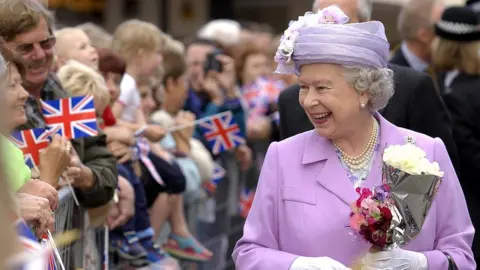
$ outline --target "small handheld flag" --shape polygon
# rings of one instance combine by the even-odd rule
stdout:
[[[34,234],[24,220],[18,218],[14,223],[15,229],[19,237],[20,241],[25,253],[32,255],[33,254],[37,254],[42,252],[42,246],[38,243],[36,238]],[[46,269],[47,262],[44,257],[38,257],[40,258],[24,263],[31,269]]]
[[[214,163],[214,168],[213,175],[211,181],[205,182],[204,184],[204,188],[206,192],[207,192],[209,196],[213,196],[215,194],[218,184],[224,177],[226,173],[225,169],[218,164],[219,163]]]
[[[46,269],[49,270],[56,270],[55,258],[54,254],[54,250],[52,245],[49,240],[49,237],[46,235],[44,235],[40,241],[41,241],[42,248],[46,250],[46,249],[50,250],[45,254],[45,260],[46,258],[47,265]]]
[[[41,128],[32,129],[19,131],[12,133],[9,137],[10,141],[14,144],[23,152],[24,156],[24,160],[28,167],[33,168],[40,165],[40,151],[48,146],[50,142],[50,133],[48,130]]]
[[[241,145],[245,144],[245,139],[241,133],[241,131],[233,116],[231,110],[211,117],[207,120],[199,123],[198,124],[204,136],[208,142],[211,150],[214,155],[218,154],[224,151],[229,150]]]
[[[245,188],[242,192],[240,196],[240,202],[239,200],[240,206],[240,214],[243,218],[247,218],[249,212],[252,206],[255,195],[255,191]]]
[[[85,137],[95,136],[98,135],[98,129],[93,96],[81,96],[79,97],[73,97],[56,100],[41,101],[42,112],[48,128],[53,130],[57,133],[69,139],[75,139]]]

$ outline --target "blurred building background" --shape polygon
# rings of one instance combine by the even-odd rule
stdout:
[[[311,9],[313,0],[43,0],[48,2],[49,6],[56,11],[57,17],[61,25],[76,25],[88,21],[96,23],[111,31],[121,22],[129,18],[137,18],[157,24],[161,29],[177,38],[182,38],[193,35],[204,23],[212,19],[224,18],[242,21],[251,21],[268,24],[273,27],[275,31],[279,33],[286,27],[288,22]],[[406,0],[375,0],[373,19],[382,21],[386,26],[390,42],[394,45],[398,40],[395,29],[396,19],[400,7]],[[465,0],[445,0],[447,5],[456,5],[463,4]]]

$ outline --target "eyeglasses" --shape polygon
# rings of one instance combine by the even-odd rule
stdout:
[[[56,38],[53,35],[46,38],[45,39],[35,43],[29,43],[23,44],[16,46],[16,51],[22,54],[27,54],[33,51],[34,49],[34,45],[38,43],[40,47],[44,50],[47,50],[52,49],[56,42]]]

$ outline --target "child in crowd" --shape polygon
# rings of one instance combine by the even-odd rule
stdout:
[[[95,70],[99,69],[98,68],[98,54],[95,48],[91,44],[90,40],[83,30],[75,28],[64,28],[55,32],[56,42],[55,50],[56,62],[56,67],[57,69],[64,65],[68,60],[75,60]]]
[[[182,243],[177,246],[190,248],[190,258],[199,261],[207,260],[210,256],[206,256],[202,255],[203,249],[191,235],[185,222],[183,208],[183,202],[179,193],[175,192],[175,182],[172,190],[168,182],[166,187],[162,190],[160,185],[156,184],[147,173],[141,175],[141,179],[144,184],[147,195],[148,207],[152,206],[151,210],[152,222],[152,227],[156,228],[154,224],[160,229],[167,218],[170,222],[172,231],[177,232],[182,236],[187,236],[179,239]],[[122,75],[125,71],[125,64],[121,58],[116,54],[106,49],[99,49],[100,61],[100,70],[105,78],[112,98],[112,103],[120,94],[120,83]],[[174,177],[164,177],[164,180],[169,182],[176,181]],[[174,159],[171,164],[177,166]],[[193,243],[195,248],[191,248]],[[186,189],[185,188],[180,193]]]
[[[164,40],[161,32],[155,25],[137,20],[130,20],[121,24],[115,31],[111,47],[120,55],[124,56],[126,64],[126,71],[122,79],[119,98],[112,108],[113,113],[122,123],[134,129],[139,128],[147,123],[147,119],[141,108],[141,99],[137,83],[142,76],[151,77],[162,61],[161,54]],[[172,232],[168,240],[184,254],[188,254],[190,259],[198,261],[205,261],[211,259],[212,253],[200,244],[189,231],[184,215],[184,204],[182,194],[185,190],[185,185],[179,191],[177,180],[173,177],[163,177],[164,185],[158,184],[153,181],[146,181],[145,188],[152,218],[151,222],[157,236],[166,220],[170,222]],[[151,145],[153,153],[148,153],[148,157],[156,164],[167,162],[178,167],[172,155],[161,148],[159,144]],[[161,136],[156,138],[147,134],[146,137],[152,141],[159,141],[165,134],[165,130],[157,125],[148,125],[148,127],[155,127],[162,131]]]
[[[162,97],[163,97],[161,109],[148,114],[152,121],[161,125],[167,129],[179,124],[183,119],[187,118],[195,119],[194,113],[183,111],[182,109],[186,100],[188,91],[185,78],[186,74],[185,49],[182,43],[171,38],[167,38],[163,55],[164,61],[164,87],[160,90],[158,86],[150,87],[140,87],[144,112],[150,111],[149,107],[152,102],[159,103],[156,99],[157,95],[156,91],[162,91]],[[192,137],[178,136],[183,134],[169,133],[161,142],[163,147],[167,149],[177,149],[185,143],[189,146],[189,152],[185,153],[196,163],[201,181],[210,181],[212,177],[214,168],[213,160],[208,149],[198,140]],[[187,180],[187,188],[188,186],[188,178]]]
[[[176,263],[173,259],[169,260],[166,256],[155,243],[154,238],[154,232],[150,224],[148,211],[143,186],[133,171],[131,162],[126,161],[118,164],[119,180],[119,191],[120,195],[127,190],[133,188],[135,203],[135,214],[133,218],[123,221],[124,224],[119,223],[118,218],[121,214],[108,220],[113,230],[111,233],[112,245],[113,249],[123,258],[129,260],[133,266],[141,266],[152,263],[160,265],[166,269],[169,264],[173,270],[177,268]],[[101,115],[105,108],[110,102],[110,95],[107,89],[107,85],[102,75],[90,68],[74,60],[69,60],[66,64],[59,69],[57,74],[61,82],[65,89],[75,96],[86,95],[92,95],[94,98],[97,115]],[[107,137],[113,137],[108,135],[107,131]]]
[[[120,87],[121,89],[118,99],[113,103],[112,110],[119,123],[136,131],[146,126],[145,137],[152,141],[159,141],[164,135],[166,131],[157,125],[147,125],[147,121],[141,109],[140,98],[137,88],[136,82],[140,76],[151,76],[157,67],[162,61],[161,51],[163,42],[160,31],[155,25],[137,20],[132,20],[122,23],[115,32],[112,47],[116,53],[124,57],[126,64],[126,71],[122,78]]]

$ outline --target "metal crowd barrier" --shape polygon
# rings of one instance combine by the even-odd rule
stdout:
[[[55,232],[58,233],[71,230],[76,227],[74,225],[74,214],[76,206],[72,195],[68,187],[63,187],[58,191],[59,197],[59,208],[55,212]],[[68,269],[75,269],[75,259],[74,248],[75,244],[59,248],[60,256],[64,265]]]
[[[102,269],[102,260],[101,262],[103,246],[101,249],[97,248],[95,231],[91,230],[85,231],[85,223],[86,219],[84,210],[76,205],[72,193],[68,187],[64,187],[59,190],[59,207],[55,212],[55,232],[58,233],[69,231],[76,228],[82,232],[81,239],[70,245],[58,248],[59,253],[66,270],[73,270],[77,269],[92,270]],[[60,269],[59,264],[57,259],[57,269]]]
[[[196,236],[198,240],[214,253],[212,260],[208,262],[199,264],[188,262],[181,262],[182,269],[203,270],[218,270],[235,269],[231,256],[235,243],[242,235],[244,219],[239,216],[239,196],[242,189],[246,186],[253,189],[256,184],[259,170],[258,165],[253,167],[247,174],[240,171],[233,152],[226,152],[219,156],[216,161],[226,170],[226,177],[218,184],[215,196],[208,200],[214,200],[215,207],[213,220],[205,221],[204,217],[207,200],[204,198],[185,205],[185,213],[190,230]],[[73,229],[79,229],[83,232],[82,239],[69,246],[60,248],[59,251],[66,270],[77,269],[91,270],[104,269],[103,263],[104,249],[104,229],[85,230],[85,211],[76,206],[69,188],[65,187],[59,190],[60,206],[56,212],[56,233]],[[252,145],[256,158],[262,159],[261,155],[266,149],[264,145]],[[108,269],[121,269],[110,264]],[[168,235],[168,232],[162,234]]]

